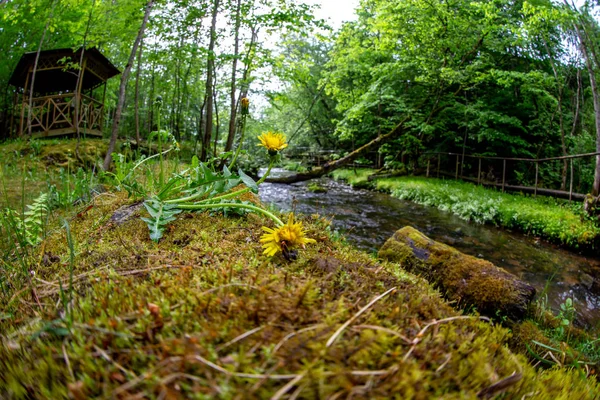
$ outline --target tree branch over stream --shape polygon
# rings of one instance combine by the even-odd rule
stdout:
[[[299,173],[288,177],[272,178],[267,178],[265,182],[278,183],[292,183],[304,181],[317,178],[329,173],[334,170],[343,166],[351,162],[357,158],[362,154],[387,142],[397,137],[406,130],[406,124],[411,118],[410,116],[406,116],[388,133],[378,137],[369,142],[345,156],[337,160],[328,162],[322,166],[307,172]]]

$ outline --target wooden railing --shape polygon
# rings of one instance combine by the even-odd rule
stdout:
[[[535,159],[531,158],[501,157],[471,155],[447,152],[428,152],[423,154],[427,161],[426,177],[429,177],[433,172],[431,162],[435,162],[435,174],[438,178],[441,175],[452,176],[456,179],[461,179],[488,186],[494,186],[500,188],[503,192],[506,190],[512,190],[530,192],[535,196],[539,193],[557,197],[564,197],[570,200],[575,199],[583,199],[584,195],[579,193],[575,193],[573,189],[574,177],[574,171],[573,160],[599,156],[600,152],[580,154],[565,156]],[[570,165],[569,172],[569,190],[558,190],[539,187],[539,167],[540,163],[553,161],[569,161]],[[535,175],[534,186],[510,185],[507,181],[507,162],[520,162],[531,163],[535,165]],[[502,162],[502,180],[492,179],[494,180],[487,179],[482,169],[482,160]],[[465,174],[463,169],[466,158],[477,160],[477,176],[473,178]],[[443,156],[455,158],[455,170],[451,173],[441,170],[441,160]]]
[[[25,133],[27,130],[27,120],[29,113],[31,109],[31,127],[32,132],[49,132],[56,130],[75,129],[75,95],[71,93],[68,94],[54,95],[41,97],[32,99],[32,104],[30,109],[29,104],[29,100],[25,99],[22,105],[24,122],[23,125]],[[77,123],[80,129],[101,129],[103,113],[103,104],[96,100],[86,95],[81,95],[81,105]]]

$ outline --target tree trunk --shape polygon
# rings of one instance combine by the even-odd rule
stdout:
[[[252,63],[254,46],[258,39],[258,28],[252,27],[251,26],[252,32],[251,40],[244,60],[245,66],[242,78],[240,98],[247,97],[249,89],[249,79],[250,71]]]
[[[237,0],[235,28],[234,49],[234,56],[232,64],[231,86],[230,97],[230,114],[228,135],[226,145],[224,151],[227,152],[232,150],[236,129],[237,102],[236,101],[236,81],[237,65],[239,53],[239,40],[240,20],[241,0]]]
[[[79,122],[80,118],[81,106],[81,88],[83,81],[84,70],[86,66],[84,64],[84,55],[86,50],[87,42],[87,38],[89,31],[93,13],[93,9],[95,5],[96,0],[93,0],[91,6],[85,31],[81,51],[79,63],[79,69],[77,77],[77,84],[75,92],[75,106],[74,115],[77,141],[75,151],[76,158],[79,158],[80,130]]]
[[[150,13],[154,4],[154,0],[149,0],[146,6],[145,13],[139,32],[133,44],[132,50],[130,54],[128,62],[121,76],[118,101],[113,122],[111,136],[107,153],[104,160],[103,167],[104,170],[108,170],[110,167],[112,159],[111,155],[115,147],[118,134],[119,125],[123,108],[127,82],[137,50],[139,44],[143,36],[145,28],[149,18]]]
[[[216,122],[215,131],[214,146],[213,153],[216,158],[217,155],[217,144],[220,134],[220,125],[218,105],[217,92],[216,88],[217,78],[216,71],[214,76],[213,93],[213,99],[214,103],[215,115]]]
[[[207,72],[205,94],[205,127],[201,150],[201,161],[206,161],[209,149],[210,149],[210,139],[212,135],[213,125],[213,83],[214,61],[215,57],[214,50],[216,39],[216,24],[219,4],[221,0],[214,0],[210,33],[210,39],[207,60]]]
[[[575,23],[574,26],[575,31],[579,40],[580,48],[582,54],[587,68],[590,80],[590,87],[592,92],[592,96],[594,108],[596,136],[596,151],[600,153],[600,95],[596,80],[594,67],[590,52],[591,50],[593,53],[593,44],[585,37],[587,36],[583,26],[584,22],[583,18],[580,12],[577,10],[565,0],[563,0],[565,4],[578,14],[579,23]],[[600,154],[596,158],[596,163],[592,193],[593,196],[598,196],[600,192]]]
[[[326,174],[351,162],[357,158],[362,154],[367,152],[395,138],[403,132],[406,124],[410,119],[410,116],[406,116],[403,120],[396,125],[391,131],[386,134],[379,136],[361,147],[355,150],[346,156],[335,161],[328,162],[317,168],[305,173],[299,173],[291,176],[278,178],[267,178],[266,182],[283,183],[292,183],[309,180],[320,177]]]
[[[156,68],[156,64],[154,60],[152,62],[152,70],[151,87],[150,94],[148,102],[148,108],[149,112],[148,119],[148,132],[154,132],[154,110],[153,103],[155,100],[155,90]],[[157,53],[157,43],[155,43],[154,50],[154,55],[158,54]]]
[[[596,140],[596,151],[600,153],[600,95],[596,79],[593,65],[587,51],[587,43],[582,41],[581,46],[582,52],[584,56],[590,79],[590,87],[592,91],[595,118]],[[592,195],[597,197],[600,193],[600,154],[596,158],[596,163],[593,186],[592,187]],[[580,41],[584,39],[580,35]]]
[[[27,121],[27,128],[29,137],[31,137],[32,132],[31,129],[31,113],[33,100],[33,94],[36,72],[39,60],[40,53],[42,49],[43,44],[51,19],[52,21],[56,1],[51,0],[51,11],[42,34],[42,35],[34,63],[32,74],[31,82],[29,86],[29,103]],[[24,95],[28,89],[24,88]]]
[[[140,136],[139,106],[139,85],[141,68],[141,64],[143,48],[143,38],[141,38],[138,54],[137,67],[136,71],[135,94],[134,104],[135,124],[136,144],[139,149],[141,139]]]
[[[546,38],[542,37],[542,38],[547,55],[548,54],[551,67],[552,68],[557,88],[557,111],[559,115],[559,126],[561,137],[561,147],[563,156],[567,156],[566,138],[562,105],[563,97],[563,85],[560,81],[558,71],[555,64],[553,56],[551,52]],[[568,161],[563,159],[563,165],[561,177],[561,190],[565,191],[566,187],[568,166]]]

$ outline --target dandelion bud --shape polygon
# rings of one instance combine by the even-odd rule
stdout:
[[[242,115],[248,115],[249,113],[249,105],[250,103],[248,98],[247,97],[243,97],[241,100],[241,111]]]

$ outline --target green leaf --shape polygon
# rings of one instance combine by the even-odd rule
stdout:
[[[238,173],[239,175],[244,184],[251,189],[253,193],[258,193],[258,186],[254,180],[240,169],[239,168]]]
[[[177,204],[166,204],[158,199],[151,199],[144,202],[144,206],[152,218],[140,218],[145,222],[146,222],[150,231],[150,237],[153,241],[158,242],[162,238],[164,230],[164,226],[170,222],[174,221],[176,219],[174,216],[183,210],[177,209]]]
[[[226,177],[230,177],[232,175],[230,171],[226,165],[224,165],[223,168],[223,176]]]

